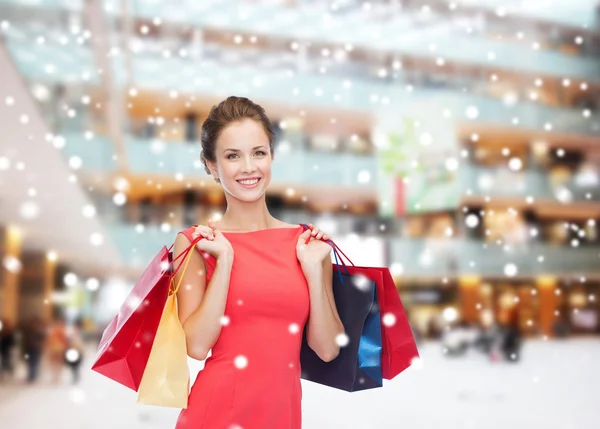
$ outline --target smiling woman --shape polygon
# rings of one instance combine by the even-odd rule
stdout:
[[[258,152],[260,156],[270,155],[273,160],[275,136],[272,125],[263,108],[246,98],[231,96],[213,108],[203,125],[201,138],[202,148],[201,159],[205,167],[205,171],[214,177],[216,182],[220,183],[219,173],[215,171],[217,160],[217,142],[221,140],[220,150],[227,160],[239,160],[242,152],[241,145],[245,142],[237,142],[229,138],[239,136],[238,132],[249,131],[246,142],[254,142],[253,137],[261,143],[251,148],[251,152]],[[231,126],[243,127],[241,130],[226,131]]]
[[[331,287],[330,245],[324,242],[328,237],[315,226],[304,232],[302,226],[287,224],[269,214],[265,196],[271,177],[274,143],[273,129],[262,107],[245,98],[229,97],[212,109],[202,128],[202,160],[207,170],[223,188],[227,203],[226,212],[217,223],[210,219],[207,226],[193,226],[181,232],[175,240],[175,258],[199,235],[203,236],[190,257],[188,270],[181,274],[183,286],[177,292],[178,313],[185,332],[188,353],[193,358],[206,361],[191,390],[187,407],[179,416],[176,429],[229,428],[260,429],[264,428],[301,429],[300,349],[305,326],[310,346],[323,361],[331,361],[340,352],[334,338],[344,330],[336,310]]]

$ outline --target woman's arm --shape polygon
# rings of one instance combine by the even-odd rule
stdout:
[[[304,273],[309,286],[310,296],[310,313],[307,325],[307,343],[316,354],[325,362],[330,362],[338,356],[340,351],[340,347],[336,340],[337,336],[344,333],[344,327],[340,319],[335,303],[332,287],[332,277],[333,271],[330,257],[326,257],[321,264],[312,264],[303,268]]]
[[[233,262],[233,256],[229,254],[224,254],[218,257],[215,269],[208,286],[206,286],[206,264],[200,252],[192,249],[192,254],[177,294],[178,314],[185,333],[188,356],[198,360],[204,360],[220,335],[229,287],[230,276]],[[182,234],[177,234],[174,246],[174,259],[192,243]],[[175,285],[180,281],[183,269],[183,265],[174,279]],[[183,256],[175,264],[184,263]]]

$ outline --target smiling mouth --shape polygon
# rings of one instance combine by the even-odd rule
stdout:
[[[246,187],[253,187],[257,185],[261,179],[260,178],[250,183],[242,183],[242,181],[237,181],[241,186]]]

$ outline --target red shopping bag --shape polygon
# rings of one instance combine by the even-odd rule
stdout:
[[[384,267],[357,267],[352,262],[333,241],[329,240],[330,244],[336,249],[350,262],[351,266],[346,266],[340,256],[341,263],[347,268],[351,275],[363,275],[367,278],[376,282],[377,292],[381,317],[382,349],[382,374],[384,379],[390,380],[410,366],[415,358],[419,357],[418,351],[412,330],[402,303],[389,269]]]
[[[171,267],[179,257],[189,254],[201,236],[174,260],[171,250],[172,246],[168,249],[164,246],[152,260],[131,291],[122,305],[118,313],[104,331],[99,346],[95,361],[92,366],[93,370],[137,392],[147,364],[162,314],[167,300],[172,279],[182,264],[180,263],[174,272]]]

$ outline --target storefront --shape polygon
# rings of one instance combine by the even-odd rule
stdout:
[[[569,333],[582,335],[589,334],[596,334],[600,333],[600,282],[580,282],[575,283],[564,283],[561,288],[559,312],[557,318],[565,323]]]
[[[455,321],[447,319],[458,318],[458,292],[456,282],[449,282],[445,284],[441,282],[418,280],[420,281],[403,281],[399,289],[401,298],[412,327],[425,337],[430,338],[438,338],[446,324]]]

